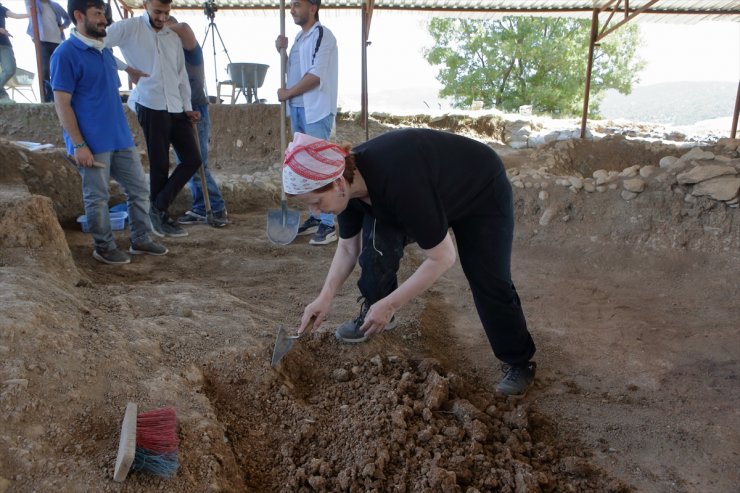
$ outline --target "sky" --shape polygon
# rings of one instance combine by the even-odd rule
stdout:
[[[419,14],[377,11],[373,16],[368,54],[368,80],[370,111],[422,111],[426,108],[443,108],[446,103],[438,99],[437,93],[441,86],[435,79],[436,71],[423,57],[423,49],[432,47],[432,41],[424,26],[429,19]],[[640,53],[647,62],[638,86],[675,81],[726,81],[737,82],[740,78],[740,23],[705,21],[694,24],[640,24],[645,43]],[[180,22],[189,22],[204,48],[208,90],[211,95],[216,95],[216,78],[221,81],[228,79],[226,69],[229,59],[233,62],[262,63],[270,65],[264,84],[258,91],[259,97],[270,103],[277,102],[276,91],[279,86],[280,59],[273,42],[280,31],[278,11],[245,13],[217,10],[215,17],[215,29],[208,30],[209,20],[203,12],[172,9]],[[361,71],[360,12],[322,10],[320,15],[321,22],[335,34],[339,48],[339,104],[342,110],[360,109]],[[26,33],[27,20],[7,19],[6,23],[14,45],[18,66],[35,72],[33,45]],[[15,12],[22,12],[26,9],[22,0],[3,0],[3,4]],[[299,29],[286,12],[286,34],[291,41]]]

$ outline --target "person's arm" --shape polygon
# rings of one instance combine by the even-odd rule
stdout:
[[[55,5],[59,8],[57,10],[62,20],[62,22],[59,26],[61,31],[62,31],[71,25],[71,20],[65,8],[58,4]]]
[[[348,239],[340,238],[330,267],[319,296],[305,308],[298,333],[302,333],[308,326],[311,319],[315,317],[314,328],[318,328],[328,316],[332,301],[336,293],[353,271],[361,251],[361,234],[359,233],[353,237]]]
[[[141,77],[148,77],[150,75],[127,64],[114,55],[113,57],[116,64],[118,70],[124,71],[128,74],[129,78],[133,84],[137,84]]]
[[[94,166],[94,158],[92,153],[86,144],[80,131],[75,113],[71,105],[72,94],[64,91],[54,90],[54,103],[55,109],[61,123],[71,140],[74,146],[74,159],[79,166],[90,167]],[[81,143],[82,147],[78,147]]]
[[[195,35],[191,27],[186,23],[178,23],[169,26],[170,29],[177,34],[181,41],[182,45],[185,50],[191,51],[195,49],[197,45],[197,40]]]
[[[454,265],[456,258],[456,253],[449,231],[442,242],[430,249],[424,251],[426,258],[413,274],[395,290],[387,296],[372,305],[365,316],[364,323],[360,328],[367,336],[382,332],[393,316],[401,307],[433,285],[442,275]]]
[[[106,35],[103,39],[107,47],[111,48],[116,46],[120,47],[126,44],[131,40],[135,41],[137,26],[133,19],[128,19],[115,22],[106,28]]]
[[[290,88],[282,89],[278,89],[278,97],[279,101],[285,101],[309,91],[320,85],[320,78],[310,73],[306,73],[298,83]]]
[[[17,19],[25,19],[30,18],[30,14],[26,13],[20,14],[14,13],[10,11],[6,11],[6,17]]]

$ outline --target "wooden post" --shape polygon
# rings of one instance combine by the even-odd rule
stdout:
[[[42,102],[46,102],[45,93],[45,84],[43,68],[43,64],[41,50],[38,18],[36,4],[36,0],[30,0],[29,4],[30,6],[30,13],[32,24],[33,39],[36,57],[37,75],[37,80],[39,87],[39,100]]]
[[[368,141],[369,133],[369,127],[368,122],[369,118],[368,109],[367,65],[367,49],[368,15],[368,7],[367,2],[363,2],[362,10],[361,29],[361,115],[361,124],[365,131],[365,137]]]
[[[730,136],[732,139],[736,138],[738,122],[738,118],[740,114],[740,80],[738,83],[738,87],[736,99],[733,116],[732,127],[731,125]]]
[[[593,64],[594,51],[598,30],[598,18],[599,10],[594,8],[592,16],[591,33],[590,35],[587,68],[585,83],[584,102],[581,126],[580,138],[585,138],[587,120],[589,105],[589,100],[591,79]]]

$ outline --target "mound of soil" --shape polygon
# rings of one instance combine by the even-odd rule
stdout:
[[[267,117],[248,109],[233,115],[232,134],[214,133],[215,171],[224,184],[232,223],[223,230],[194,225],[186,238],[164,240],[171,252],[165,257],[136,256],[128,266],[103,266],[91,257],[91,238],[69,221],[75,200],[82,207],[74,171],[58,153],[28,153],[1,142],[0,215],[0,491],[166,491],[190,493],[209,491],[629,491],[664,492],[733,491],[740,480],[737,464],[740,423],[738,377],[740,229],[734,200],[694,194],[702,182],[734,183],[738,147],[733,141],[696,156],[661,167],[655,162],[610,175],[591,176],[608,162],[634,164],[640,153],[616,140],[600,145],[551,145],[541,159],[569,155],[568,174],[557,174],[532,157],[533,150],[512,151],[499,145],[515,188],[517,223],[512,271],[538,351],[535,387],[521,400],[505,399],[492,394],[501,373],[477,318],[470,292],[459,264],[399,312],[399,327],[359,345],[342,345],[333,338],[333,327],[357,314],[356,273],[337,295],[331,318],[297,343],[276,369],[269,366],[277,327],[294,328],[304,306],[318,294],[335,247],[313,247],[301,237],[287,247],[272,246],[265,237],[265,210],[275,199],[276,166],[265,142],[275,137],[248,116]],[[111,481],[125,403],[136,402],[141,411],[172,405],[178,413],[179,470],[170,480],[133,471],[122,486]],[[48,107],[16,105],[18,123],[3,121],[13,141],[48,124]],[[349,116],[338,119],[337,139],[358,142],[366,133]],[[406,279],[423,260],[423,252],[412,245],[403,260],[398,279]],[[594,154],[593,168],[580,179],[575,157]],[[249,133],[256,136],[243,163],[237,140]],[[696,170],[724,173],[692,184]],[[386,131],[393,126],[374,120],[367,133]],[[627,191],[637,176],[643,180],[641,193]],[[127,231],[115,234],[120,248],[128,247]],[[187,197],[180,197],[175,209],[188,207]]]

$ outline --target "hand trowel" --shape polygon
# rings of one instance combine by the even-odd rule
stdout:
[[[281,326],[279,326],[274,349],[272,357],[271,366],[276,366],[277,364],[288,352],[292,348],[294,341],[300,338],[312,330],[315,321],[315,317],[312,317],[305,330],[301,334],[293,335],[288,335],[286,330]]]

